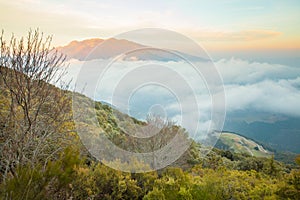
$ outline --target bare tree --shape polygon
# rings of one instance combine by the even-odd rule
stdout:
[[[177,156],[177,151],[181,151],[186,146],[187,146],[189,141],[188,134],[182,127],[175,125],[175,123],[169,120],[166,120],[156,115],[148,115],[146,120],[147,120],[145,125],[139,127],[136,131],[140,132],[139,134],[143,136],[143,138],[129,136],[128,141],[130,145],[123,145],[128,147],[127,151],[128,150],[135,152],[144,153],[150,153],[151,157],[146,157],[147,163],[151,165],[149,166],[154,169],[161,165],[162,160],[162,156],[165,156],[165,160],[173,160],[173,155]],[[162,155],[162,149],[171,143],[172,141],[172,146],[168,149],[169,153],[168,155]],[[173,139],[177,136],[177,137],[174,141]]]
[[[46,162],[54,157],[63,148],[67,134],[71,129],[71,105],[70,100],[67,96],[68,92],[66,90],[69,85],[62,82],[62,78],[65,74],[65,56],[51,48],[51,36],[44,37],[38,30],[33,31],[29,31],[27,38],[22,38],[17,40],[14,34],[9,41],[4,40],[3,30],[0,39],[0,102],[1,106],[0,115],[0,168],[2,176],[2,181],[6,179],[8,175],[16,176],[15,171],[16,166],[27,164],[34,166],[37,162]],[[55,85],[61,84],[62,90],[55,87]]]

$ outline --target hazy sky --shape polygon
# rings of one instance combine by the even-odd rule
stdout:
[[[271,0],[216,0],[204,1],[200,0],[180,1],[175,0],[169,1],[161,1],[157,0],[147,1],[130,0],[126,1],[107,0],[97,1],[88,0],[84,1],[72,0],[18,0],[8,1],[0,0],[0,20],[1,26],[7,34],[14,32],[17,36],[26,34],[29,29],[39,27],[43,32],[54,35],[53,45],[64,45],[73,40],[79,40],[96,37],[104,38],[111,37],[122,32],[136,29],[153,27],[170,29],[184,34],[198,42],[215,55],[233,52],[265,52],[281,54],[292,57],[299,57],[300,43],[300,0],[275,1]]]

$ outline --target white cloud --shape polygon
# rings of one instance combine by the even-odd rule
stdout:
[[[232,85],[227,85],[225,86],[227,105],[227,112],[231,112],[239,110],[256,110],[260,112],[267,112],[277,114],[282,114],[290,116],[300,116],[300,91],[299,87],[294,87],[295,84],[300,84],[300,78],[284,80],[283,79],[276,81],[270,80],[266,80],[255,83],[244,85],[240,85],[236,84]]]
[[[215,121],[211,119],[212,105],[212,100],[207,89],[204,81],[192,70],[185,63],[179,62],[153,62],[158,66],[166,69],[143,73],[131,74],[135,71],[133,70],[150,63],[147,61],[121,61],[109,68],[97,89],[93,89],[99,78],[99,72],[105,68],[101,64],[101,60],[95,60],[84,62],[72,60],[71,64],[69,77],[76,75],[83,63],[86,70],[82,75],[83,81],[76,84],[80,92],[83,87],[86,87],[85,93],[91,97],[95,96],[97,100],[103,100],[111,103],[115,103],[124,108],[131,102],[132,109],[136,113],[138,117],[146,116],[147,112],[151,105],[158,104],[163,108],[168,118],[183,124],[187,130],[194,129],[197,124],[200,132],[204,132],[210,128],[213,129],[216,124],[217,128],[220,118],[216,117]],[[259,112],[274,114],[280,114],[288,116],[300,116],[300,69],[282,65],[264,63],[252,62],[233,58],[228,60],[221,60],[215,63],[224,81],[224,85],[226,97],[226,113],[233,113],[236,111],[243,111],[251,110],[252,113]],[[143,87],[133,97],[131,89],[137,89],[138,85],[132,88],[132,85],[141,83],[150,77],[155,77],[156,81],[162,81],[166,88],[161,90],[158,85],[151,87]],[[119,89],[116,97],[112,102],[115,87]],[[185,82],[191,86],[192,91],[183,86]],[[193,103],[193,99],[196,99],[196,107]],[[87,82],[92,87],[86,86]],[[217,107],[220,111],[223,108]],[[134,97],[132,101],[129,98]]]
[[[223,78],[225,87],[226,96],[227,112],[231,112],[239,110],[255,110],[258,112],[267,112],[292,116],[300,116],[300,104],[298,99],[300,98],[300,68],[292,67],[276,64],[253,62],[232,58],[228,60],[223,59],[215,63]]]
[[[256,62],[249,62],[244,60],[232,58],[230,59],[223,59],[216,62],[215,63],[224,80],[225,84],[235,83],[241,85],[239,84],[243,84],[256,83],[268,79],[272,80],[287,79],[295,78],[300,76],[300,68],[291,67],[277,64],[262,63]]]

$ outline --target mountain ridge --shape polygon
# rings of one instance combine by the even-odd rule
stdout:
[[[106,40],[98,38],[93,38],[89,39],[80,41],[71,41],[68,45],[64,46],[57,47],[56,49],[66,55],[68,59],[74,58],[82,61],[86,59],[88,56],[89,60],[93,59],[100,58],[106,59],[119,54],[125,51],[143,47],[144,46],[127,40],[120,40],[113,38],[106,39]],[[101,48],[95,48],[100,45],[102,44],[104,46]]]
[[[178,61],[182,60],[197,61],[206,62],[210,59],[203,58],[176,50],[162,49],[158,47],[154,47],[141,44],[131,41],[124,39],[108,38],[110,39],[92,38],[80,41],[75,40],[64,46],[60,46],[56,48],[56,50],[66,55],[68,59],[76,59],[82,61],[97,59],[106,59],[113,58],[119,55],[124,54],[128,57],[125,60],[133,61],[140,60],[146,60],[169,61]],[[131,56],[128,54],[134,54]]]
[[[264,144],[278,151],[288,151],[296,153],[299,153],[300,151],[299,145],[297,145],[300,137],[299,131],[299,117],[289,118],[271,123],[259,121],[248,123],[242,120],[232,120],[226,119],[224,129],[225,129],[231,132],[238,132],[241,136],[247,137]]]

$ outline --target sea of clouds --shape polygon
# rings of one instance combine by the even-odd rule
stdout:
[[[187,62],[175,62],[171,61],[167,62],[157,61],[125,61],[121,60],[113,63],[109,61],[100,60],[80,61],[74,59],[69,61],[70,63],[66,80],[72,79],[72,87],[90,97],[96,100],[106,102],[111,104],[121,111],[139,119],[143,120],[150,112],[164,117],[184,126],[188,131],[195,130],[195,123],[197,126],[197,135],[193,137],[198,138],[205,137],[201,133],[206,132],[220,126],[220,122],[215,122],[216,120],[222,120],[222,116],[212,120],[212,112],[222,111],[222,108],[214,107],[212,99],[218,97],[219,90],[211,90],[206,81],[208,74],[198,74]],[[222,59],[213,63],[223,81],[223,85],[225,96],[224,103],[226,112],[230,114],[238,111],[249,110],[253,113],[262,113],[260,112],[296,117],[300,117],[300,67],[293,67],[277,64],[273,64],[257,62],[250,62],[246,60],[232,58],[230,59]],[[151,80],[153,77],[155,81],[152,84],[144,80]],[[199,67],[207,65],[205,63],[196,63]],[[146,69],[147,67],[152,69],[150,71],[144,70],[139,71],[139,69]]]

